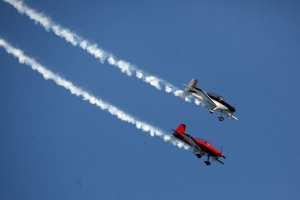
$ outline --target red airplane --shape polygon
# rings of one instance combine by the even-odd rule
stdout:
[[[199,158],[206,155],[207,157],[207,161],[204,161],[206,165],[210,165],[209,158],[212,157],[214,161],[215,160],[222,164],[224,164],[223,162],[219,160],[220,157],[226,158],[222,153],[213,147],[211,146],[210,142],[204,139],[198,138],[194,138],[191,136],[185,133],[185,129],[186,125],[184,124],[180,124],[176,130],[171,129],[174,131],[173,135],[180,140],[193,147],[193,153],[197,153],[195,155]]]

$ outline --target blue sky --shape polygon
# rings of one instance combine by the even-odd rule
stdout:
[[[182,89],[192,78],[198,78],[198,87],[208,91],[222,94],[226,101],[233,104],[238,100],[236,116],[238,121],[230,120],[218,121],[216,113],[212,115],[203,107],[188,103],[170,93],[155,88],[134,76],[129,77],[105,61],[103,65],[100,61],[80,48],[72,45],[18,12],[14,7],[4,1],[0,1],[0,37],[52,71],[92,94],[116,106],[127,113],[170,134],[181,122],[187,125],[186,132],[193,136],[206,138],[218,149],[222,147],[226,158],[224,166],[214,162],[208,167],[192,153],[142,131],[74,95],[50,80],[46,81],[41,75],[26,65],[21,65],[18,60],[1,48],[0,53],[0,102],[1,116],[0,139],[0,199],[193,199],[255,199],[296,199],[299,195],[300,180],[298,105],[300,50],[300,3],[296,1],[253,1],[249,2],[231,1],[162,1],[85,1],[81,0],[47,1],[26,0],[24,4],[49,17],[55,22],[117,57]]]

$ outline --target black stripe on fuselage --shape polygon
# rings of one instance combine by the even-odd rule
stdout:
[[[224,101],[217,98],[213,96],[208,94],[209,97],[214,100],[217,101],[227,107],[231,112],[235,112],[236,111],[235,108],[230,105]]]

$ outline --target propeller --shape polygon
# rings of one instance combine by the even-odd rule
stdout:
[[[221,153],[224,154],[222,153],[223,147],[224,146],[221,146]],[[221,156],[225,159],[227,158],[225,156]]]
[[[237,106],[238,102],[238,100],[237,100],[234,106],[234,108]]]
[[[233,115],[233,113],[236,111],[229,113],[227,116],[228,119],[231,119]],[[234,108],[235,111],[237,109],[235,109],[237,105],[238,104],[238,100],[237,100],[233,108]]]

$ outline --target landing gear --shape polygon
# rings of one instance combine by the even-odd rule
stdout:
[[[212,115],[214,112],[218,107],[216,107],[210,110],[210,112]]]
[[[194,154],[199,158],[203,157],[202,156],[202,154]]]
[[[204,161],[207,166],[211,165],[212,164],[208,161]]]
[[[209,162],[209,155],[207,161],[204,161],[207,166],[208,166],[212,163]]]
[[[222,116],[222,110],[221,112],[221,116],[217,118],[220,120],[218,121],[223,121],[224,119]]]

